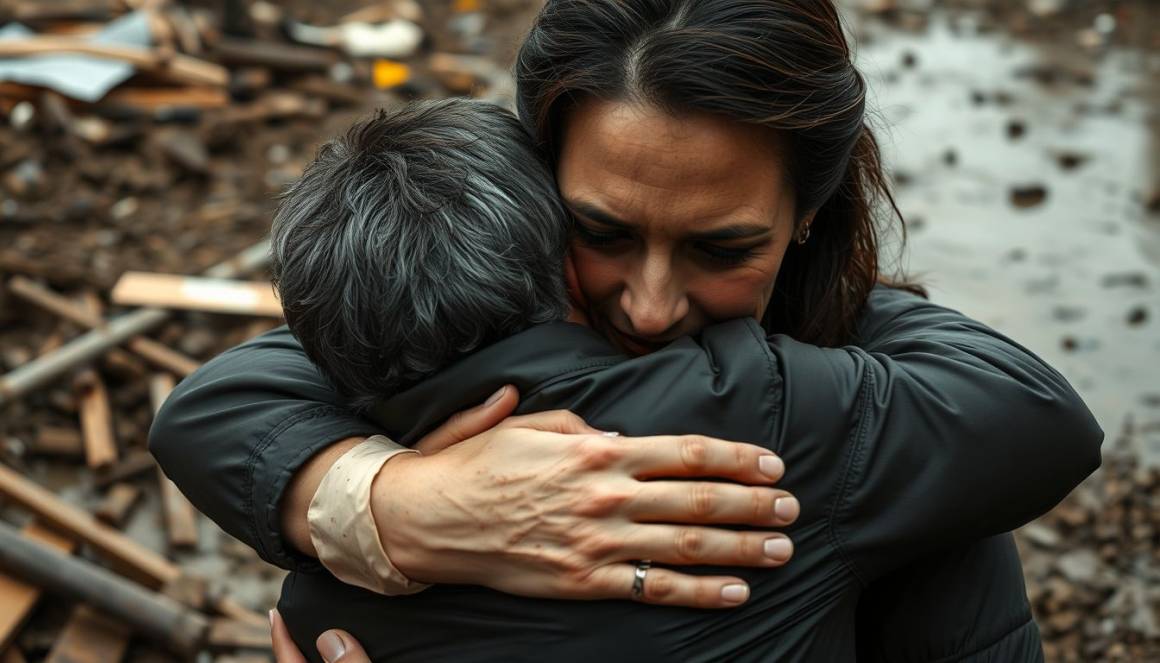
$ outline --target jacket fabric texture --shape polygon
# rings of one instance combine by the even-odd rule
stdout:
[[[165,470],[203,511],[270,561],[291,569],[279,608],[305,652],[324,628],[346,627],[381,660],[574,660],[604,657],[612,660],[1041,661],[1039,633],[1031,617],[1013,539],[1006,532],[1045,512],[1098,465],[1102,432],[1065,380],[1031,353],[979,323],[906,293],[879,286],[866,305],[857,346],[828,350],[765,334],[753,321],[726,322],[644,358],[624,358],[591,330],[565,323],[539,326],[473,355],[413,389],[383,401],[368,420],[351,414],[283,328],[226,353],[181,384],[163,408],[151,434],[151,446]],[[795,558],[780,570],[728,569],[751,582],[750,602],[734,610],[702,611],[646,606],[628,601],[577,602],[525,599],[477,587],[439,586],[414,596],[386,598],[341,583],[283,545],[276,505],[290,477],[311,456],[337,438],[383,432],[405,443],[412,443],[451,414],[481,401],[505,382],[520,387],[522,413],[567,407],[597,427],[630,435],[698,433],[762,444],[782,455],[788,469],[781,485],[801,499],[802,517],[787,531],[795,543]]]

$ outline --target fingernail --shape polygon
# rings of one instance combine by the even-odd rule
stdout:
[[[776,499],[774,503],[774,510],[775,514],[779,520],[788,522],[796,519],[800,512],[800,503],[795,497],[782,497]]]
[[[497,391],[490,396],[484,404],[485,407],[493,404],[499,400],[505,393],[507,389],[506,384]]]
[[[274,627],[275,611],[276,610],[272,609],[268,611],[268,617],[270,622],[271,628],[272,630]]]
[[[747,600],[749,593],[749,586],[742,584],[731,584],[723,587],[721,591],[721,596],[724,601],[731,603],[741,603]]]
[[[761,456],[758,458],[759,471],[763,474],[771,478],[778,479],[783,475],[785,468],[784,463],[778,456],[770,454]]]
[[[327,663],[331,663],[345,654],[346,649],[343,640],[336,633],[328,631],[322,634],[318,639],[317,643],[318,652]]]
[[[605,431],[600,433],[602,434],[600,435],[607,437],[620,437],[620,432]]]
[[[773,538],[765,541],[763,546],[765,555],[770,558],[777,560],[788,560],[792,554],[793,548],[791,541],[786,538]]]

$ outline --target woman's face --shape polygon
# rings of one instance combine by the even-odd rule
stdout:
[[[780,140],[771,130],[704,115],[673,116],[646,105],[591,100],[574,108],[567,119],[557,176],[562,196],[576,221],[571,253],[580,292],[586,301],[593,326],[630,354],[644,354],[713,323],[741,317],[762,318],[794,229],[794,196],[785,171]]]

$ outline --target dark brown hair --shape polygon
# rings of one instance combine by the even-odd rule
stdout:
[[[762,324],[771,333],[785,333],[801,341],[830,346],[852,342],[860,310],[879,277],[879,224],[899,223],[904,237],[906,229],[888,188],[875,138],[864,122],[866,84],[854,66],[837,11],[829,0],[548,0],[521,49],[516,66],[519,116],[554,162],[558,156],[561,125],[569,108],[588,98],[641,101],[672,112],[704,112],[777,130],[789,140],[788,167],[797,202],[795,230],[809,211],[817,210],[806,244],[790,244]]]

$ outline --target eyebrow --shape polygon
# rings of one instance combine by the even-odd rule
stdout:
[[[731,225],[692,233],[688,235],[693,239],[705,241],[718,241],[754,238],[771,234],[774,230],[764,225],[752,223],[738,223]],[[635,230],[634,225],[619,219],[590,203],[565,200],[566,204],[575,213],[599,223],[623,230]]]

